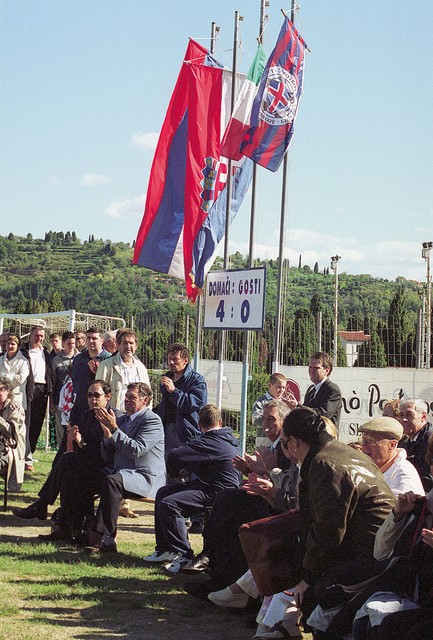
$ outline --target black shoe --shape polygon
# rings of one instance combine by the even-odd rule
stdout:
[[[59,528],[49,534],[39,534],[39,540],[42,542],[52,542],[61,541],[63,542],[68,541],[72,542],[73,538],[71,534],[68,534],[63,528]]]
[[[94,555],[108,553],[117,553],[117,547],[116,543],[108,545],[104,543],[99,544],[101,545],[89,546],[84,547],[84,552],[88,555]]]
[[[208,570],[209,566],[209,558],[202,553],[192,558],[186,565],[184,565],[180,570],[180,572],[186,574],[196,574],[204,572]]]
[[[12,509],[12,513],[16,516],[25,519],[32,519],[47,520],[47,505],[39,500],[25,508],[16,507]]]
[[[188,594],[203,600],[209,602],[208,598],[208,594],[214,591],[221,589],[222,587],[218,585],[216,587],[216,583],[211,580],[205,582],[201,581],[187,582],[182,585],[182,589]]]

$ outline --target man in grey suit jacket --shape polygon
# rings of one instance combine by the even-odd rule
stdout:
[[[146,383],[136,382],[128,385],[125,400],[126,415],[116,420],[113,412],[102,408],[95,412],[103,431],[102,454],[109,464],[105,469],[105,475],[102,480],[100,490],[100,502],[90,534],[88,552],[98,552],[117,551],[115,539],[120,502],[129,492],[144,497],[153,497],[159,488],[165,485],[164,438],[163,426],[160,418],[148,408],[152,398],[152,391]]]
[[[333,366],[332,358],[325,352],[317,352],[310,357],[309,366],[309,374],[312,385],[308,387],[304,399],[303,406],[318,410],[320,414],[332,420],[338,429],[342,404],[342,398],[340,388],[334,383],[329,380]],[[287,396],[283,395],[282,399],[292,410],[299,404],[293,394],[289,390]]]

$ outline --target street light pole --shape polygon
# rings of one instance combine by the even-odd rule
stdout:
[[[333,364],[335,368],[337,366],[338,344],[338,262],[340,259],[342,257],[337,254],[331,258],[331,270],[334,271],[335,277],[335,287],[334,310],[334,333],[333,356]]]
[[[431,320],[432,316],[431,309],[431,252],[433,246],[433,242],[422,242],[422,256],[426,262],[426,302],[425,325],[425,368],[430,369],[431,353]]]

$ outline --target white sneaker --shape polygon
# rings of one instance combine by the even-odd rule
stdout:
[[[164,563],[162,562],[171,563],[174,559],[178,557],[178,554],[174,552],[162,552],[154,551],[153,553],[143,558],[143,562],[154,563]]]
[[[187,564],[190,560],[190,558],[187,558],[185,555],[181,554],[177,554],[175,558],[170,562],[165,565],[165,569],[169,572],[175,574],[175,573],[179,573],[180,569]]]

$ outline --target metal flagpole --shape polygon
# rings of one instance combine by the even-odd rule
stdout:
[[[224,250],[224,269],[228,269],[228,252],[230,216],[232,195],[232,162],[229,158],[227,173],[227,195],[226,214],[225,227]],[[219,354],[217,378],[217,386],[216,403],[219,409],[222,405],[222,395],[224,360],[226,348],[226,331],[221,329],[219,339]],[[236,95],[237,50],[238,44],[239,22],[243,20],[238,11],[235,11],[234,40],[233,50],[232,73],[231,104],[231,113],[233,113]]]
[[[247,414],[248,385],[249,375],[249,368],[251,340],[252,335],[250,331],[244,332],[243,349],[242,386],[240,424],[240,443],[242,455],[244,454],[246,446]],[[249,248],[248,267],[253,267],[253,260],[255,236],[256,187],[257,171],[256,162],[253,166],[252,189],[252,195],[250,219],[250,229]],[[261,0],[258,44],[262,44],[262,37],[265,21],[265,9],[270,3],[266,0]]]
[[[283,258],[284,252],[284,246],[286,230],[287,208],[287,192],[288,170],[288,150],[284,157],[283,164],[282,187],[281,198],[280,221],[279,252],[278,278],[277,285],[277,296],[276,319],[272,368],[272,372],[278,372],[280,367],[280,361],[282,342],[282,329],[283,317],[282,305],[284,262]],[[294,24],[295,14],[295,0],[292,0],[291,7],[291,15],[290,19]]]
[[[197,372],[199,369],[200,357],[201,351],[200,346],[201,336],[202,312],[203,308],[202,301],[202,295],[198,295],[196,301],[196,324],[195,337],[194,360],[194,368]],[[215,48],[215,44],[216,36],[220,29],[215,22],[212,22],[211,27],[211,34],[210,53],[214,54]]]

